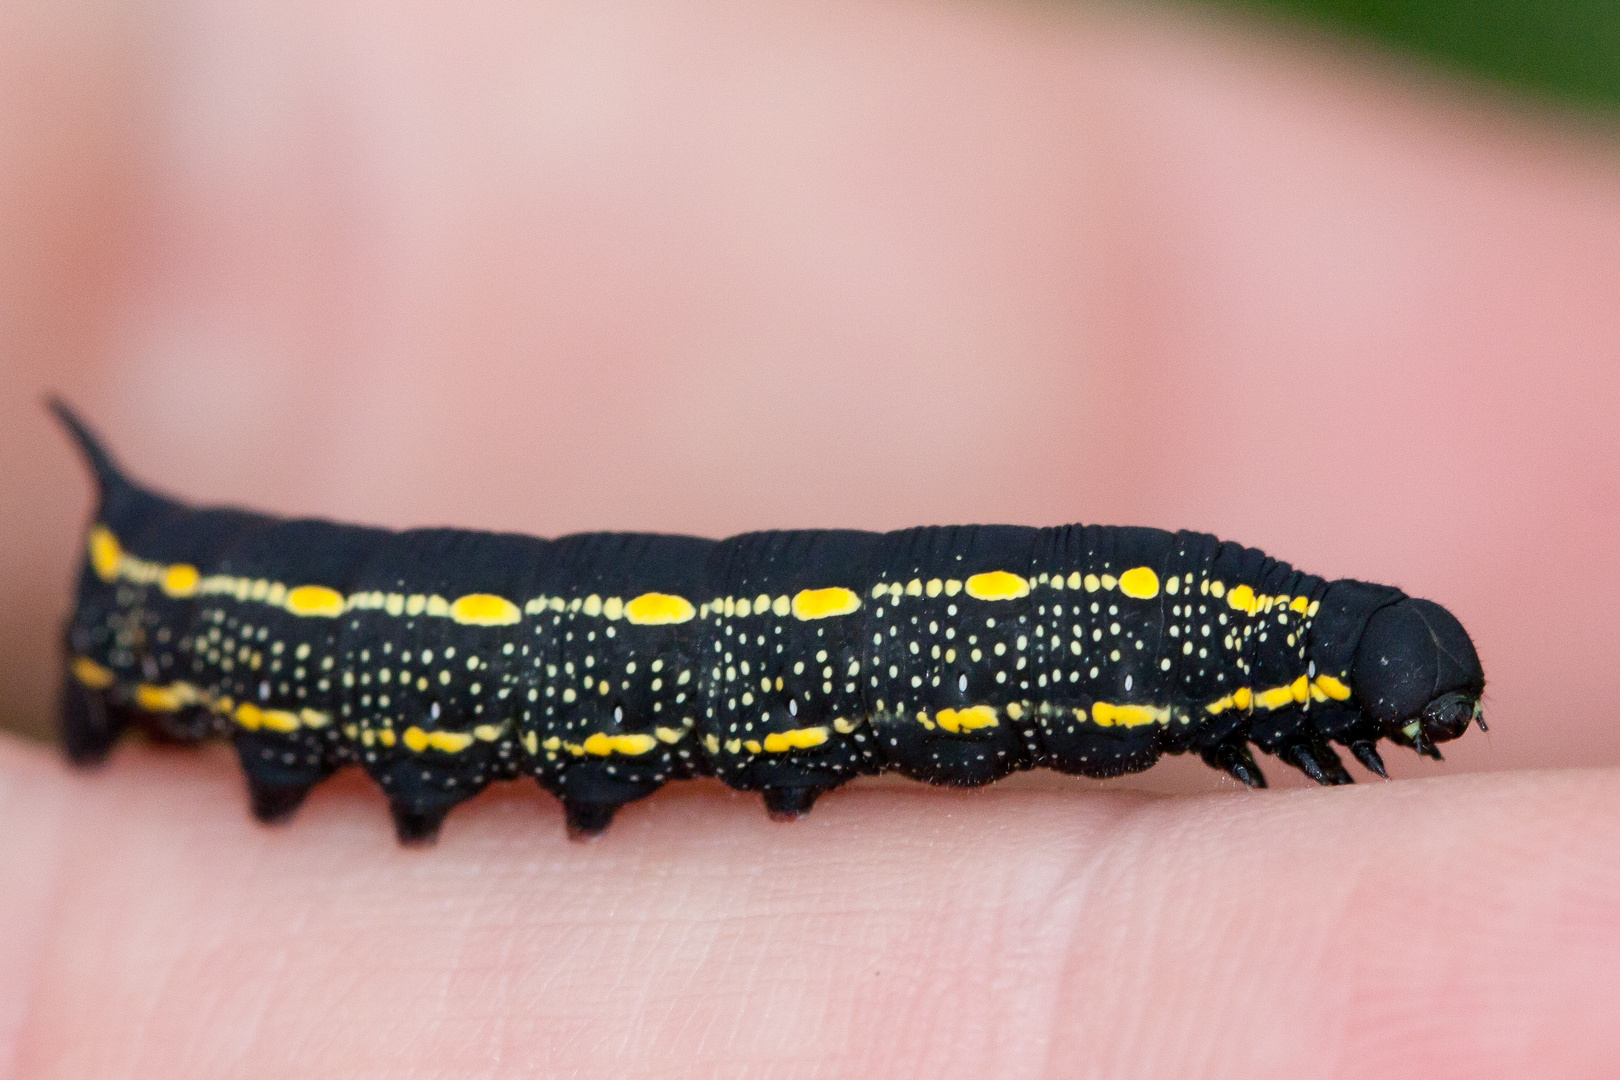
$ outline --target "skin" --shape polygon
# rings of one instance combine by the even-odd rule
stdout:
[[[1578,124],[1252,29],[1045,7],[693,4],[663,5],[128,7],[14,4],[0,10],[0,692],[12,726],[42,730],[89,483],[37,402],[52,387],[94,419],[135,474],[193,498],[400,526],[442,522],[552,534],[593,527],[725,533],[763,527],[1090,520],[1210,529],[1324,573],[1393,582],[1456,610],[1483,655],[1491,731],[1448,744],[1444,767],[1390,751],[1393,782],[1317,791],[1263,761],[1277,788],[1254,794],[1180,759],[1121,783],[1027,776],[975,794],[863,781],[786,826],[713,782],[679,786],[626,809],[602,841],[567,844],[556,805],[527,786],[494,789],[456,812],[429,853],[396,849],[380,796],[354,775],[320,787],[290,829],[252,824],[229,751],[126,746],[97,774],[72,774],[35,743],[0,742],[0,1076],[1600,1076],[1620,1058],[1611,1005],[1620,995],[1620,730],[1610,705],[1618,629],[1615,300],[1620,294],[1620,174],[1611,142]]]

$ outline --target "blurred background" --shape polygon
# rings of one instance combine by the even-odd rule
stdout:
[[[1466,4],[1443,0],[1208,0],[1214,8],[1311,27],[1327,35],[1341,35],[1435,69],[1593,111],[1612,118],[1620,99],[1620,9],[1605,0],[1480,0]]]
[[[1608,2],[1246,0],[1124,6],[1036,3],[746,5],[690,1],[372,8],[351,4],[6,5],[0,22],[0,727],[48,738],[57,642],[91,489],[39,402],[49,388],[81,407],[137,476],[189,498],[394,526],[447,524],[551,534],[609,527],[723,535],[756,528],[1083,521],[1211,530],[1321,574],[1385,581],[1448,604],[1472,631],[1486,664],[1491,732],[1452,744],[1446,764],[1392,760],[1395,775],[1620,762],[1611,673],[1620,654],[1620,484],[1614,467],[1620,444],[1620,14]],[[1200,765],[1176,763],[1126,783],[1185,791],[1222,783]]]

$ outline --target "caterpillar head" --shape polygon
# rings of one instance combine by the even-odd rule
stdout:
[[[1420,750],[1460,737],[1475,720],[1484,728],[1480,703],[1485,677],[1472,641],[1456,618],[1442,606],[1423,599],[1406,598],[1376,611],[1368,621],[1355,652],[1352,674],[1356,697],[1364,713],[1379,724],[1387,738]]]

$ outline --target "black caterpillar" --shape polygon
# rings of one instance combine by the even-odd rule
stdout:
[[[1193,752],[1248,786],[1264,786],[1250,743],[1329,785],[1352,782],[1331,742],[1384,776],[1376,744],[1383,737],[1431,756],[1481,718],[1482,669],[1467,633],[1444,608],[1387,586],[1311,577],[1253,550],[1203,534],[1120,527],[923,527],[882,534],[840,530],[757,532],[719,541],[672,535],[597,533],[550,539],[449,529],[389,530],[186,506],[132,483],[70,409],[51,402],[92,466],[101,490],[66,642],[60,733],[74,762],[98,762],[132,721],[163,739],[232,738],[258,819],[287,819],[314,785],[343,765],[359,764],[385,789],[401,842],[430,842],[449,809],[495,780],[530,775],[561,798],[574,836],[600,833],[620,806],[675,780],[708,775],[761,795],[773,817],[804,815],[818,796],[856,776],[891,770],[934,784],[980,785],[1033,766],[1104,778],[1147,768],[1163,753]]]

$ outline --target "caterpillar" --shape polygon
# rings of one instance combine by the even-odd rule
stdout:
[[[1258,551],[1195,532],[1091,525],[920,527],[881,534],[847,530],[762,531],[717,541],[686,536],[603,532],[548,539],[445,528],[398,531],[184,504],[132,482],[75,413],[56,400],[49,403],[86,458],[100,489],[65,642],[59,735],[72,762],[98,763],[132,724],[163,740],[231,739],[241,763],[253,814],[264,823],[288,820],[312,787],[341,767],[358,765],[384,789],[401,843],[431,843],[450,809],[494,781],[529,776],[560,798],[572,837],[603,832],[619,807],[675,780],[714,775],[735,789],[759,792],[773,818],[798,818],[823,794],[857,776],[893,771],[935,785],[979,786],[1034,766],[1102,778],[1148,769],[1163,754],[1192,753],[1251,788],[1266,785],[1253,746],[1327,785],[1351,783],[1334,743],[1381,776],[1380,739],[1432,756],[1482,718],[1483,671],[1467,632],[1445,608],[1387,586],[1309,576]]]

